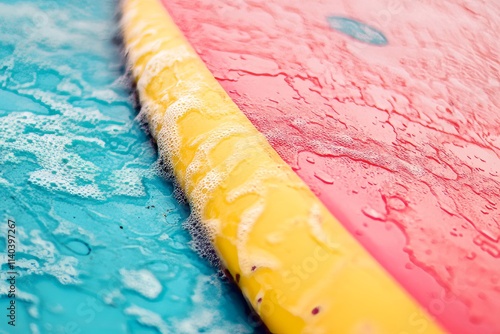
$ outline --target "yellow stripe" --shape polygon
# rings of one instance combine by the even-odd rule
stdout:
[[[438,333],[442,330],[351,236],[312,193],[304,183],[277,154],[228,96],[190,46],[158,0],[126,0],[123,4],[123,31],[129,57],[145,114],[162,155],[171,165],[192,206],[193,213],[198,216],[212,239],[215,249],[250,303],[273,333]]]

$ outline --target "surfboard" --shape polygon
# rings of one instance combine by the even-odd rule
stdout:
[[[272,332],[422,332],[491,333],[500,331],[500,320],[492,310],[500,310],[500,216],[496,205],[500,197],[498,51],[495,35],[500,8],[496,3],[380,1],[243,1],[146,1],[124,0],[123,28],[131,67],[136,79],[144,113],[165,160],[169,162],[211,238],[220,257],[250,303]]]

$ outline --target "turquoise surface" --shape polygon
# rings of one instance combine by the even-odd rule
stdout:
[[[137,120],[119,47],[116,42],[116,1],[89,0],[27,1],[0,0],[0,246],[3,278],[0,283],[0,333],[253,333],[252,320],[239,293],[233,286],[219,278],[216,270],[193,250],[190,233],[181,226],[189,215],[189,208],[175,199],[173,184],[166,179],[157,159],[156,148]],[[19,275],[16,282],[16,327],[7,326],[7,319],[6,242],[8,218],[16,221],[16,270]]]
[[[388,40],[382,32],[375,28],[356,20],[345,17],[335,16],[328,16],[327,20],[331,28],[347,35],[362,42],[374,45],[380,46],[384,46],[388,44]]]

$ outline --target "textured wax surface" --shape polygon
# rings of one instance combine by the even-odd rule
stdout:
[[[112,42],[118,27],[114,19],[117,3],[112,1],[10,1],[0,1],[0,257],[5,274],[7,219],[15,219],[17,226],[17,320],[15,329],[9,328],[3,311],[0,323],[0,333],[186,333],[211,332],[252,333],[243,302],[237,290],[219,279],[216,272],[192,250],[189,244],[191,237],[181,226],[189,214],[189,209],[174,198],[172,184],[165,180],[158,164],[156,150],[135,117],[119,47]],[[0,283],[0,306],[5,311],[7,283],[2,275]]]
[[[224,1],[164,1],[174,19],[217,79],[246,115],[267,138],[284,160],[289,163],[332,212],[414,297],[450,330],[457,332],[500,332],[500,210],[500,114],[498,42],[500,7],[498,2],[374,1]]]

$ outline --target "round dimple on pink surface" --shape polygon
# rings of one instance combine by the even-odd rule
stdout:
[[[496,34],[500,31],[500,4],[496,2],[379,1],[357,0],[317,1],[313,4],[296,0],[246,0],[192,1],[170,0],[164,2],[171,15],[217,79],[255,126],[264,134],[275,149],[350,232],[422,306],[450,331],[457,333],[499,333],[500,329],[500,133],[499,45]],[[349,18],[366,24],[382,32],[388,42],[385,46],[363,43],[330,26],[328,19],[332,16]]]

